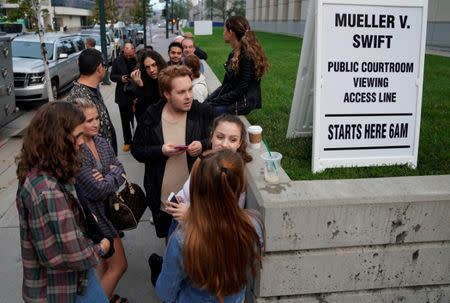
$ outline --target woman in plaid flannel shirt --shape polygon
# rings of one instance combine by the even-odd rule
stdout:
[[[19,217],[23,272],[23,280],[22,295],[25,302],[39,303],[44,302],[108,302],[95,276],[95,267],[98,262],[98,257],[104,255],[109,249],[111,243],[106,239],[95,245],[86,236],[85,214],[77,198],[74,186],[74,178],[78,170],[77,151],[82,142],[84,114],[73,105],[66,102],[52,102],[41,107],[32,120],[24,137],[22,150],[17,159],[18,164],[17,173],[19,183],[16,200]]]

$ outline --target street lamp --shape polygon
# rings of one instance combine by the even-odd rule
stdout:
[[[106,46],[106,32],[105,23],[106,25],[105,9],[104,0],[99,0],[99,13],[100,29],[101,45],[101,49],[105,63],[108,63],[107,51]],[[102,82],[105,85],[110,85],[111,83],[109,80],[109,73],[107,68]]]
[[[144,35],[143,40],[144,48],[146,47],[147,43],[147,35],[146,28],[147,22],[146,5],[146,1],[148,0],[143,0],[143,29]]]
[[[210,12],[211,20],[213,23],[213,0],[210,0]]]

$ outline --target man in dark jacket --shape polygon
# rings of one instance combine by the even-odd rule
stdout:
[[[125,43],[124,48],[123,55],[119,56],[113,63],[110,78],[112,81],[117,83],[115,91],[115,102],[118,104],[120,113],[124,142],[123,151],[128,153],[132,139],[132,133],[131,129],[134,124],[133,121],[133,110],[132,112],[133,101],[135,97],[133,91],[130,73],[136,68],[137,62],[135,56],[135,50],[134,45],[130,43]]]
[[[190,171],[195,160],[207,146],[211,123],[214,118],[214,110],[208,105],[202,104],[192,98],[192,90],[191,71],[185,66],[170,66],[160,72],[158,78],[160,90],[164,99],[154,105],[150,105],[145,113],[141,117],[137,127],[131,148],[132,155],[140,162],[145,163],[144,185],[155,225],[157,236],[161,238],[166,237],[173,217],[163,211],[162,203],[166,201],[170,193],[179,191],[189,176]]]

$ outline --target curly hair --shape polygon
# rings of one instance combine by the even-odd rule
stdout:
[[[77,150],[75,145],[76,141],[72,134],[76,127],[82,124],[86,120],[83,112],[74,105],[68,102],[52,102],[44,105],[38,110],[28,126],[26,134],[23,140],[23,145],[20,154],[16,159],[17,167],[16,173],[20,183],[23,183],[29,171],[36,167],[40,171],[44,171],[64,183],[70,180],[77,174],[78,170]]]
[[[141,56],[139,62],[139,68],[141,72],[141,77],[144,79],[142,80],[150,78],[148,75],[147,71],[146,71],[144,62],[147,58],[151,58],[155,61],[158,68],[158,75],[161,70],[162,70],[167,67],[167,63],[159,53],[153,50],[146,50]]]
[[[234,50],[232,59],[231,60],[230,68],[237,74],[239,70],[239,62],[241,56],[247,56],[255,63],[255,74],[257,79],[259,79],[268,72],[269,66],[268,60],[260,43],[251,29],[247,19],[241,16],[231,16],[226,20],[225,25],[226,30],[234,32],[238,41],[240,42],[240,48]]]

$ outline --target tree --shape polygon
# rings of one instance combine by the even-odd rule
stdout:
[[[192,8],[192,4],[190,0],[174,0],[173,5],[173,18],[184,19],[189,19],[189,12]],[[169,17],[171,12],[170,10]]]
[[[246,4],[244,0],[235,0],[231,2],[231,6],[230,9],[227,10],[227,18],[231,16],[245,16],[245,10]]]
[[[128,8],[122,18],[122,20],[128,23],[132,23],[143,24],[144,22],[143,7],[142,3],[138,3],[138,5],[134,6]],[[147,2],[146,9],[146,20],[149,20],[152,16],[152,8]]]
[[[245,8],[246,4],[244,0],[204,0],[206,8],[206,16],[210,15],[211,9],[211,4],[212,6],[213,17],[217,17],[224,21],[229,17],[235,15],[245,16]]]
[[[105,12],[105,16],[106,20],[111,22],[113,24],[117,22],[118,21],[117,10],[115,0],[104,0]],[[96,4],[92,11],[92,17],[97,23],[100,18],[99,17],[99,0],[96,0]]]
[[[7,0],[7,2],[13,4],[17,4],[19,8],[8,10],[7,14],[8,21],[15,21],[22,18],[29,21],[31,18],[34,22],[28,22],[28,26],[34,30],[37,30],[37,24],[38,24],[37,20],[34,20],[36,13],[33,4],[32,0]],[[39,9],[41,17],[44,18],[50,13],[47,9]]]
[[[227,16],[227,5],[228,1],[226,0],[204,0],[206,5],[206,15],[210,14],[211,10],[213,15],[212,18],[217,17],[224,21],[226,20]]]

